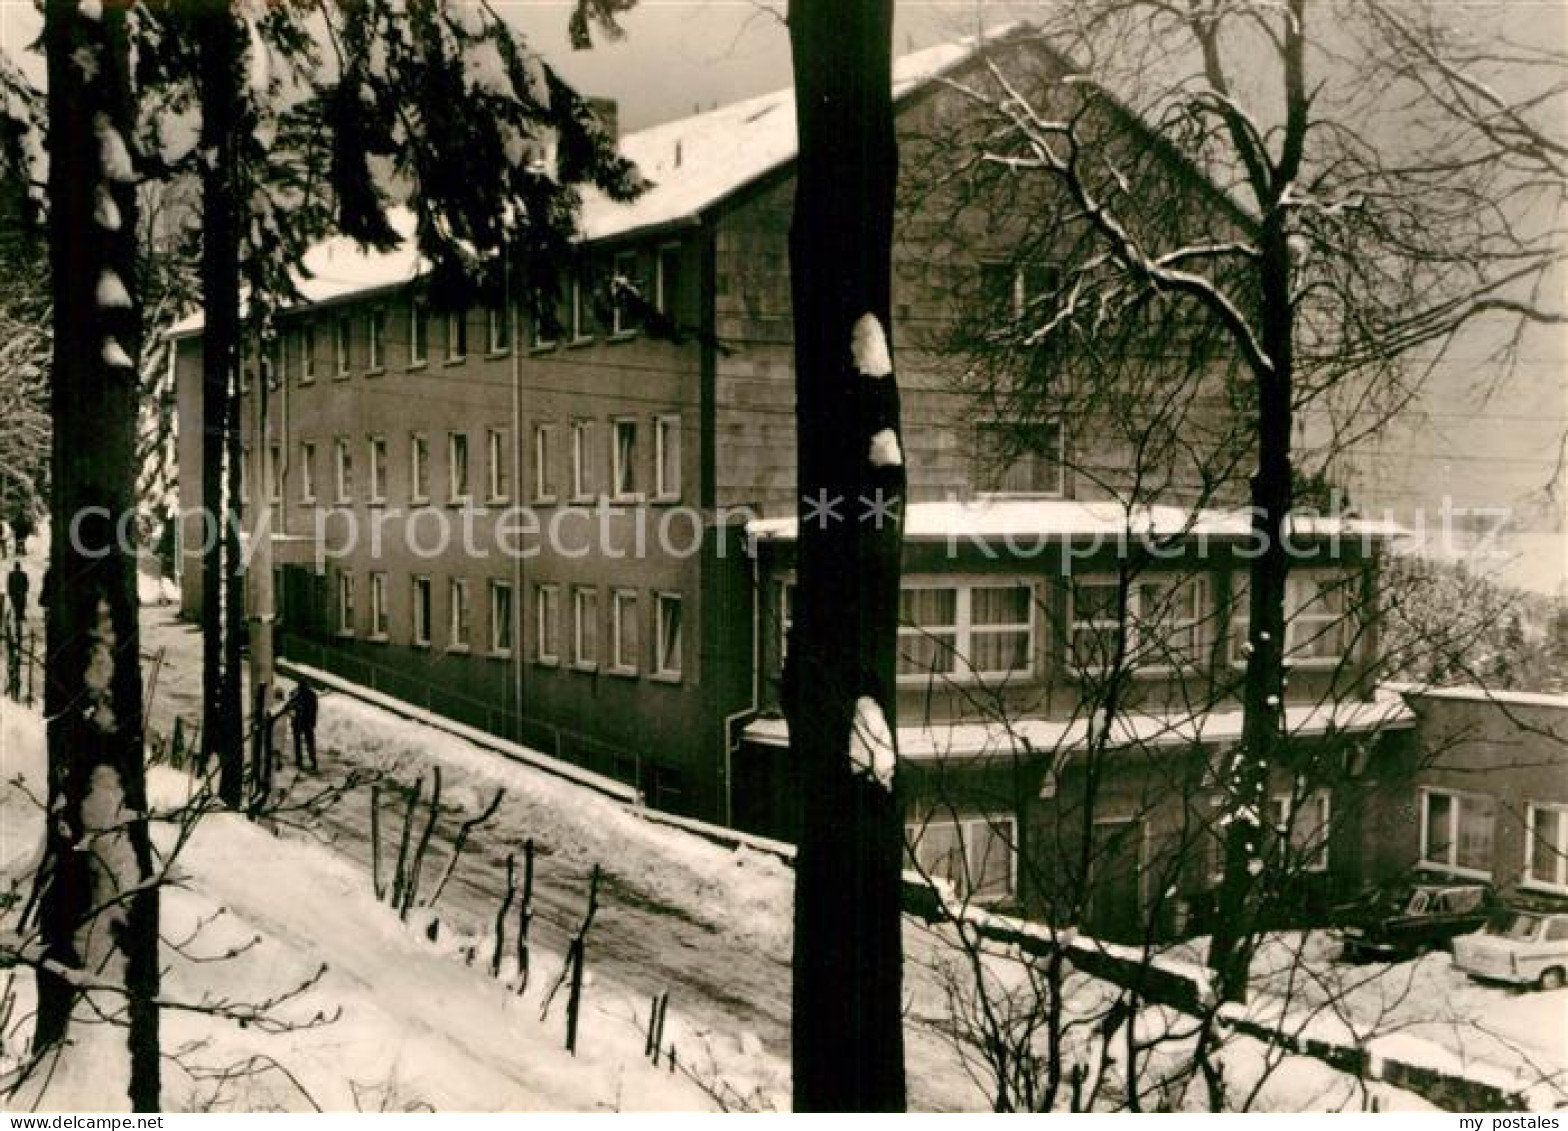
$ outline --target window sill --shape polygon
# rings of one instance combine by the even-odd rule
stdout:
[[[385,374],[386,370],[383,365],[368,366],[364,374],[369,377],[380,376]]]
[[[596,674],[598,671],[598,666],[596,662],[582,662],[574,661],[571,666],[571,670],[585,674]]]
[[[384,508],[387,504],[387,499],[384,497],[373,498],[368,501],[367,506],[374,508]]]
[[[390,639],[389,635],[385,633],[372,633],[366,637],[367,642],[381,644],[385,644],[389,643]]]
[[[1285,659],[1283,665],[1287,671],[1332,671],[1357,661],[1352,655],[1331,658]],[[1227,664],[1234,671],[1244,671],[1247,665],[1245,659],[1232,657]]]
[[[578,494],[572,496],[570,500],[570,505],[577,506],[587,506],[595,504],[601,496],[593,494]]]
[[[1481,880],[1492,880],[1493,873],[1489,870],[1474,869],[1461,866],[1423,860],[1419,860],[1416,866],[1420,871],[1437,872],[1450,876]]]
[[[534,497],[532,501],[537,505],[552,505],[558,502],[557,495],[551,494],[549,495],[539,495]]]
[[[682,496],[678,491],[674,493],[655,493],[649,501],[659,504],[680,504]]]
[[[462,355],[450,356],[443,359],[443,365],[448,366],[453,366],[463,364],[467,359],[467,354]]]
[[[350,372],[339,372],[334,374],[332,379],[335,381],[345,381],[351,379],[352,373]]]
[[[1005,500],[1010,499],[1033,500],[1063,500],[1067,498],[1067,494],[1063,488],[1054,490],[1028,491],[979,490],[974,492],[974,498],[981,500]]]
[[[469,496],[456,496],[448,499],[445,505],[452,508],[466,508],[473,506],[473,499]]]
[[[530,345],[529,352],[533,354],[541,354],[550,352],[556,349],[559,343],[551,341],[549,342],[536,342]]]
[[[567,348],[579,348],[594,344],[597,340],[596,336],[590,335],[575,337],[566,342]]]
[[[1516,886],[1521,890],[1560,896],[1568,895],[1568,884],[1554,884],[1532,879],[1525,879],[1517,882]]]
[[[653,682],[670,685],[679,685],[682,681],[682,674],[678,672],[660,672],[649,673],[648,679]]]
[[[428,359],[409,361],[405,367],[406,371],[411,372],[421,371],[428,368]]]
[[[488,654],[489,658],[497,660],[510,660],[513,652],[509,649],[492,649]]]
[[[428,638],[424,640],[413,640],[410,645],[413,649],[429,650],[431,647],[431,642]]]
[[[627,667],[613,666],[607,669],[607,674],[613,676],[624,679],[634,680],[638,678],[639,674],[638,670],[633,667]]]
[[[488,349],[484,355],[487,360],[494,360],[503,359],[509,357],[512,351],[510,347],[498,349]]]
[[[634,340],[640,336],[641,331],[637,329],[614,330],[607,336],[606,341],[612,343],[621,343]]]
[[[974,687],[1005,684],[1016,686],[1032,681],[1035,677],[1032,671],[1021,670],[1007,673],[989,673],[966,670],[961,673],[923,673],[919,675],[901,675],[896,678],[896,685],[902,689],[919,689],[935,682],[952,687]]]
[[[427,506],[431,503],[428,495],[415,495],[410,498],[411,505],[418,506]]]
[[[354,505],[354,500],[349,497],[338,497],[332,505],[340,508],[351,507]]]
[[[635,504],[647,502],[646,497],[643,493],[637,492],[631,493],[618,493],[611,496],[611,501],[615,503],[624,504]]]
[[[305,506],[312,506],[316,505],[318,501],[313,495],[309,497],[301,497],[298,501],[298,505]]]
[[[538,667],[550,669],[558,669],[560,666],[560,661],[558,657],[536,656],[533,662]]]
[[[340,629],[336,631],[335,636],[338,639],[354,639],[355,635],[354,631],[350,629]]]
[[[451,644],[446,647],[445,651],[450,654],[464,655],[471,654],[471,646],[466,644]]]
[[[511,500],[509,495],[492,495],[485,499],[483,505],[487,507],[498,506],[510,506]]]
[[[313,376],[301,376],[298,381],[298,384],[302,387],[310,386],[316,384],[316,378]]]

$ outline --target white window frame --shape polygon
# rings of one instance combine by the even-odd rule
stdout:
[[[1310,860],[1304,856],[1296,860],[1303,872],[1324,873],[1329,869],[1332,813],[1331,793],[1326,789],[1316,789],[1309,792],[1274,794],[1270,798],[1274,831],[1284,844],[1294,848],[1292,818],[1299,819],[1309,806],[1317,807],[1321,837]]]
[[[644,497],[639,488],[638,446],[637,442],[639,422],[635,417],[618,417],[611,421],[610,435],[611,493],[616,501],[637,501]],[[620,441],[624,429],[630,429],[631,440],[630,467],[625,464]],[[629,473],[630,482],[623,486],[623,481]]]
[[[984,459],[986,454],[978,452],[980,445],[979,438],[986,428],[1009,428],[1052,427],[1056,428],[1055,461],[1056,484],[1050,489],[1017,491],[998,488],[988,488],[975,492],[982,498],[1061,499],[1067,496],[1067,479],[1066,430],[1061,418],[1042,418],[1018,423],[995,420],[980,421],[975,424],[977,457]],[[1031,457],[1037,453],[1020,453],[1020,458]]]
[[[578,502],[591,500],[595,497],[592,491],[591,463],[593,456],[593,435],[596,422],[590,419],[575,419],[571,425],[571,499]]]
[[[448,474],[448,502],[454,504],[465,504],[471,501],[472,483],[468,436],[466,432],[453,430],[448,432],[447,470]],[[459,448],[461,448],[462,459],[459,459]],[[458,475],[461,470],[461,483]]]
[[[347,312],[338,315],[334,322],[334,358],[335,366],[334,375],[335,379],[344,379],[351,375],[352,359],[352,318]]]
[[[953,685],[969,685],[998,680],[1029,680],[1035,675],[1038,644],[1037,612],[1038,594],[1034,580],[1000,575],[993,577],[932,577],[906,580],[900,589],[911,591],[950,590],[955,592],[954,623],[950,626],[917,626],[904,624],[901,616],[898,631],[899,640],[928,638],[933,632],[952,635],[953,670],[949,672],[925,671],[899,673],[896,678],[899,686],[922,686],[934,680]],[[977,589],[1022,589],[1028,592],[1028,622],[1005,625],[978,625],[973,622],[973,594]],[[972,665],[975,636],[1018,632],[1026,628],[1028,633],[1025,666],[1006,671],[978,669]]]
[[[490,654],[499,657],[511,657],[515,635],[515,595],[512,584],[507,581],[492,579],[489,583]],[[507,594],[505,617],[499,616],[500,595],[503,591]]]
[[[1492,852],[1495,859],[1497,845],[1496,836],[1496,800],[1484,794],[1434,787],[1423,786],[1419,790],[1419,821],[1418,868],[1466,878],[1492,879],[1492,869],[1477,869],[1459,864],[1459,831],[1462,806],[1468,801],[1490,800],[1493,804]],[[1430,809],[1430,799],[1434,796],[1445,796],[1451,801],[1447,842],[1452,860],[1436,860],[1428,857]]]
[[[445,338],[445,348],[444,361],[449,364],[460,362],[467,358],[467,308],[447,312],[444,324]]]
[[[664,502],[678,501],[681,497],[682,486],[681,481],[682,438],[681,417],[676,414],[662,414],[655,417],[654,424],[655,472],[654,495],[657,500]],[[668,449],[672,439],[674,448],[673,483],[669,482],[666,473]]]
[[[410,498],[412,502],[423,503],[429,501],[430,469],[430,455],[428,434],[421,432],[410,433]]]
[[[599,666],[599,591],[597,586],[573,586],[571,591],[572,597],[572,619],[571,662],[574,669],[581,671],[596,671]],[[593,657],[587,658],[585,645],[591,641]]]
[[[337,635],[350,638],[355,632],[354,623],[354,575],[349,570],[340,570],[337,574],[337,589],[336,596],[338,628]]]
[[[302,441],[300,447],[301,451],[300,462],[301,469],[300,486],[300,502],[308,504],[316,502],[315,479],[315,460],[317,444],[313,441]]]
[[[389,618],[386,587],[387,575],[382,571],[373,571],[368,574],[369,582],[370,613],[369,640],[383,642],[388,639]]]
[[[280,504],[284,498],[283,453],[282,444],[278,441],[271,441],[265,446],[264,457],[266,464],[266,480],[268,487],[268,498],[271,503]]]
[[[306,322],[301,325],[298,331],[300,343],[300,385],[314,384],[316,377],[316,328],[314,322]]]
[[[336,437],[335,444],[334,483],[337,501],[340,505],[352,502],[353,474],[351,441],[346,437]]]
[[[488,501],[496,503],[508,502],[511,496],[511,467],[510,432],[507,428],[492,427],[487,430],[487,475]]]
[[[383,307],[375,306],[368,310],[366,316],[367,344],[367,373],[381,373],[385,369],[385,344],[386,312]]]
[[[670,281],[666,276],[665,266],[667,253],[674,252],[677,259],[677,282],[679,277],[678,264],[681,247],[680,243],[666,243],[659,246],[655,255],[655,308],[666,317],[671,317],[674,296],[671,292]]]
[[[1212,618],[1208,578],[1200,574],[1178,574],[1142,573],[1128,581],[1126,618],[1128,670],[1136,675],[1153,677],[1170,675],[1185,669],[1201,669],[1207,664],[1211,644],[1203,638],[1204,625]],[[1170,635],[1188,628],[1196,630],[1198,641],[1197,653],[1184,663],[1139,660],[1153,649],[1144,640],[1148,628],[1143,617],[1144,587],[1148,585],[1193,586],[1196,590],[1191,618],[1157,624],[1158,631]],[[1094,674],[1078,662],[1077,633],[1081,630],[1114,631],[1121,626],[1115,618],[1080,619],[1077,608],[1077,587],[1117,587],[1120,579],[1110,574],[1091,574],[1070,579],[1067,653],[1068,669],[1075,673]],[[1166,596],[1161,603],[1168,608],[1174,603],[1174,597]]]
[[[619,337],[629,337],[636,334],[639,326],[626,324],[632,312],[624,304],[619,291],[615,286],[615,280],[624,279],[628,286],[636,288],[635,272],[637,268],[638,256],[636,250],[624,250],[616,253],[612,260],[612,288],[615,292],[612,296],[612,335]],[[629,263],[629,268],[623,269],[623,265]]]
[[[1359,575],[1352,570],[1302,568],[1290,571],[1286,580],[1285,667],[1304,670],[1330,670],[1355,660],[1358,643],[1356,599],[1359,595]],[[1232,573],[1228,660],[1232,667],[1241,668],[1247,663],[1245,646],[1250,636],[1249,576],[1244,569]],[[1313,586],[1312,597],[1316,596],[1316,585],[1326,579],[1346,594],[1346,610],[1340,615],[1302,612],[1308,606],[1300,594],[1305,587]],[[1293,653],[1325,631],[1333,630],[1336,625],[1341,635],[1341,651],[1333,656],[1298,656]]]
[[[487,306],[486,311],[487,353],[491,356],[499,356],[507,354],[511,348],[511,328],[512,322],[509,306],[503,304]]]
[[[465,653],[471,651],[472,625],[472,614],[470,584],[467,578],[454,577],[448,580],[447,652]]]
[[[572,345],[587,342],[593,340],[593,335],[586,332],[586,308],[583,279],[580,272],[575,272],[571,279],[569,340]]]
[[[418,297],[411,297],[409,303],[409,368],[423,367],[429,363],[429,309],[424,300]]]
[[[553,583],[538,583],[534,589],[535,613],[535,661],[541,665],[558,666],[560,662],[560,585]]]
[[[653,677],[662,681],[677,682],[684,678],[685,614],[683,595],[675,592],[659,592],[655,595],[654,612],[654,638]],[[669,652],[666,636],[668,629],[665,613],[666,605],[673,605],[680,609],[677,646],[674,655],[676,667],[667,666],[666,657]]]
[[[559,430],[555,422],[539,422],[533,426],[533,500],[539,503],[554,503],[558,497],[558,490],[555,482],[556,440]]]
[[[907,849],[923,874],[936,875],[927,862],[919,860],[919,844],[926,831],[937,827],[954,829],[963,861],[963,890],[956,892],[959,898],[973,905],[980,906],[1011,903],[1017,899],[1019,882],[1018,821],[1012,814],[978,814],[961,813],[933,813],[926,818],[905,823],[905,841]],[[1000,831],[1008,847],[1007,891],[1000,893],[978,893],[973,889],[972,846],[976,829],[983,829],[987,834]]]
[[[1539,891],[1568,895],[1568,802],[1544,802],[1531,800],[1526,802],[1525,839],[1523,870],[1518,887]],[[1536,825],[1537,813],[1546,810],[1554,812],[1557,816],[1555,855],[1555,880],[1543,880],[1535,877]]]
[[[414,575],[411,580],[412,605],[411,610],[411,642],[416,647],[429,647],[431,643],[431,633],[434,608],[432,579],[427,575]]]
[[[373,435],[368,438],[369,462],[369,502],[373,504],[381,504],[386,502],[386,487],[388,448],[385,435]]]
[[[638,591],[634,589],[613,589],[611,593],[610,614],[610,643],[609,670],[617,674],[632,675],[639,671],[639,663],[640,626],[638,619],[640,608]],[[628,616],[631,631],[629,643],[627,639]],[[624,655],[630,643],[630,656]]]

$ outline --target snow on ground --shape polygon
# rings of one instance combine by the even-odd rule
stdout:
[[[354,1110],[358,1109],[533,1110],[707,1109],[715,1105],[695,1081],[643,1060],[642,1005],[589,972],[577,1058],[564,1052],[564,995],[541,1022],[541,1001],[561,966],[558,955],[535,953],[535,972],[524,995],[463,961],[462,950],[484,941],[449,935],[433,944],[374,899],[364,872],[321,845],[229,814],[209,812],[180,851],[161,901],[167,966],[162,994],[174,1001],[262,1002],[283,995],[325,971],[305,992],[266,1011],[270,1021],[241,1026],[199,1012],[165,1010],[162,1048],[180,1059],[165,1068],[165,1103],[170,1110]],[[4,704],[3,778],[42,778],[42,721],[37,713]],[[11,862],[11,841],[38,837],[39,813],[10,785],[0,799]],[[154,768],[149,781],[155,813],[168,814],[185,800],[191,779],[168,768]],[[43,1094],[44,1109],[80,1107],[80,1089]],[[31,977],[15,977],[19,1017],[30,1013]],[[154,833],[163,852],[172,848],[178,828],[164,819]],[[9,1048],[18,1048],[15,1031],[6,1035]]]

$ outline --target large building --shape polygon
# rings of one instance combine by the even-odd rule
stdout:
[[[795,137],[792,91],[783,90],[621,138],[653,187],[631,204],[585,201],[578,268],[564,286],[558,334],[520,317],[512,302],[452,313],[426,291],[413,248],[375,254],[334,239],[309,254],[303,304],[286,312],[243,398],[249,487],[267,495],[284,655],[637,785],[653,805],[787,837],[799,793],[776,700],[790,614],[795,509],[795,429],[787,246]],[[972,42],[929,49],[896,61],[897,122],[904,151],[894,302],[909,477],[898,739],[911,787],[916,861],[978,899],[1034,907],[1069,873],[1109,895],[1076,910],[1122,933],[1167,890],[1153,865],[1213,797],[1216,768],[1236,737],[1247,525],[1179,469],[1163,479],[1159,503],[1117,485],[1142,480],[1137,454],[1112,421],[1040,413],[1020,422],[968,390],[941,334],[973,294],[1016,303],[1031,284],[1031,265],[1009,257],[1023,214],[1051,202],[932,192],[929,157],[967,127],[965,83],[985,73]],[[1327,896],[1354,888],[1369,829],[1344,821],[1342,847],[1319,850],[1334,814],[1356,812],[1354,769],[1409,730],[1411,712],[1373,694],[1379,530],[1323,520],[1299,528],[1317,561],[1292,582],[1292,672],[1286,726],[1317,753],[1280,783],[1280,816]],[[185,610],[200,617],[200,324],[178,330]],[[1162,147],[1152,145],[1147,188],[1238,225],[1246,219]],[[1172,381],[1163,402],[1181,405],[1185,458],[1226,405],[1203,374],[1191,387]],[[1026,35],[991,44],[1041,84],[1060,74],[1060,61]],[[1094,728],[1105,671],[1128,674],[1116,728]],[[1193,907],[1213,877],[1188,858],[1179,887]],[[649,333],[623,283],[651,302],[662,332]],[[270,391],[264,431],[253,399],[264,381]],[[1111,115],[1110,127],[1144,138],[1136,120]]]

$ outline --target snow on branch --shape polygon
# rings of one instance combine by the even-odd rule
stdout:
[[[852,727],[848,755],[854,771],[861,776],[868,778],[891,791],[896,767],[896,755],[891,732],[882,710],[876,701],[867,695],[857,699]]]

